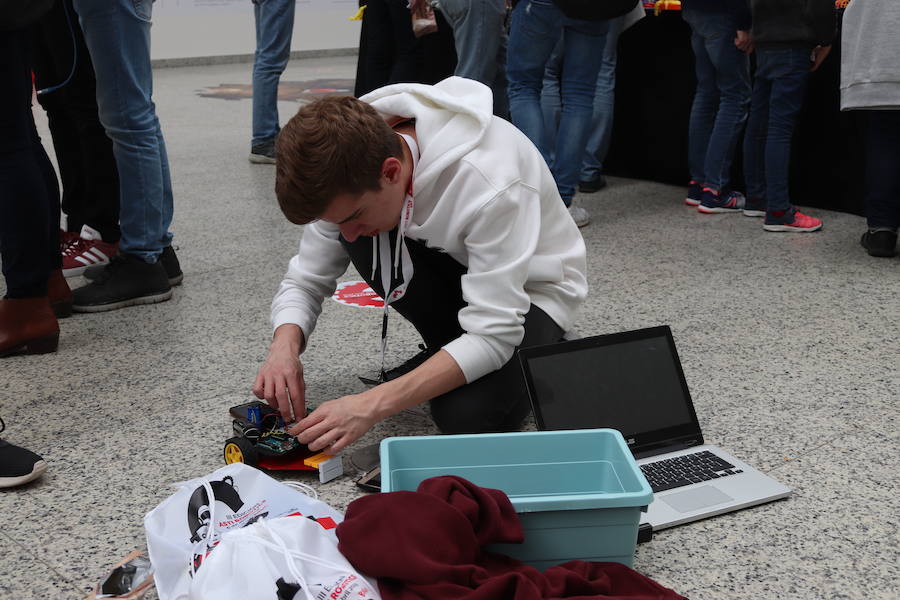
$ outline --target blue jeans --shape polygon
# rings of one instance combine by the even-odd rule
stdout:
[[[751,91],[748,57],[736,48],[734,41],[737,29],[732,15],[684,9],[682,13],[683,18],[691,27],[697,86],[690,115],[688,161],[692,180],[716,190],[722,190],[728,187],[733,156],[743,125],[746,120]]]
[[[553,173],[560,194],[566,205],[570,205],[578,183],[584,149],[591,127],[594,95],[598,73],[603,61],[603,50],[610,21],[587,21],[568,18],[549,0],[521,0],[514,9],[511,20],[507,69],[509,101],[512,121],[541,151],[546,161],[550,164],[546,129],[540,103],[545,66],[561,36],[563,40],[563,62],[566,66],[560,78],[562,109],[554,147]]]
[[[767,212],[790,210],[792,206],[789,195],[789,172],[792,135],[805,98],[810,71],[810,49],[756,49],[757,62],[750,114],[744,145],[744,165],[748,197],[766,201]]]
[[[504,0],[439,0],[438,7],[452,28],[458,60],[454,75],[479,81],[491,87],[493,92],[495,115],[506,118],[508,113],[507,86],[505,69],[506,63],[507,33],[505,29],[506,5]]]
[[[618,39],[624,23],[624,16],[610,20],[603,50],[603,61],[598,75],[593,104],[592,121],[581,168],[580,181],[590,181],[602,173],[602,165],[610,145],[614,113],[616,72]],[[561,39],[546,65],[541,101],[549,147],[554,147],[561,110],[560,88],[559,83],[562,66],[562,43]]]
[[[253,93],[252,108],[252,146],[273,142],[279,131],[279,121],[277,105],[279,80],[289,60],[295,13],[295,0],[253,0],[256,35],[256,46],[252,80]]]
[[[150,34],[152,2],[148,0],[74,0],[96,75],[99,116],[107,135],[111,138],[119,175],[121,240],[119,250],[139,257],[154,264],[162,250],[171,243],[172,236],[168,231],[173,215],[173,196],[166,148],[152,98],[152,73],[150,61]]]

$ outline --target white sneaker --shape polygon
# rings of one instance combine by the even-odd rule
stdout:
[[[575,223],[579,228],[584,227],[590,223],[591,218],[587,210],[576,204],[574,198],[568,209],[569,213]]]

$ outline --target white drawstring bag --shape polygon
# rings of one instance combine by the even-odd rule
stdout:
[[[380,600],[377,585],[356,571],[338,550],[336,540],[314,522],[299,517],[286,517],[259,521],[245,528],[223,533],[218,546],[197,572],[191,584],[189,598],[193,600],[333,600],[367,599]]]
[[[314,525],[336,544],[335,528],[343,519],[342,515],[326,504],[297,489],[302,486],[315,496],[315,491],[301,484],[293,486],[277,481],[258,470],[241,463],[233,463],[203,477],[175,484],[178,490],[144,517],[149,557],[154,568],[154,578],[160,600],[184,600],[188,598],[192,578],[203,569],[208,557],[212,556],[224,532],[241,529],[261,520],[293,515]]]

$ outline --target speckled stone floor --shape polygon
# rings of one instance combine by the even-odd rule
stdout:
[[[808,212],[825,219],[825,230],[811,235],[765,234],[759,220],[736,216],[702,216],[682,204],[684,188],[613,178],[608,189],[581,199],[595,220],[583,233],[587,242],[591,294],[577,325],[583,336],[668,323],[673,329],[705,435],[796,490],[788,500],[665,531],[637,550],[635,568],[693,599],[897,599],[900,497],[897,484],[900,303],[900,259],[872,259],[859,247],[863,218],[813,209]],[[250,386],[267,346],[269,302],[303,231],[284,220],[273,198],[274,168],[248,164],[250,101],[202,97],[199,92],[227,83],[249,84],[250,64],[158,69],[154,90],[170,156],[176,199],[174,234],[186,279],[169,303],[65,319],[58,353],[0,361],[0,413],[8,425],[4,438],[42,453],[50,465],[44,478],[29,486],[0,492],[0,599],[82,598],[112,563],[144,542],[142,516],[170,494],[170,483],[210,472],[222,465],[221,445],[229,430],[228,407],[251,399]],[[322,318],[305,357],[310,404],[362,389],[355,376],[376,366],[379,313],[326,301]],[[355,57],[293,61],[283,79],[293,81],[351,79]],[[403,413],[374,428],[358,445],[390,436],[434,433],[426,418]],[[398,362],[414,352],[419,339],[400,319],[392,319],[390,361]],[[340,510],[360,494],[349,476],[319,487],[322,497]],[[298,107],[289,101],[281,104],[283,121]]]

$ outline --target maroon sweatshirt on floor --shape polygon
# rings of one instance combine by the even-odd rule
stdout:
[[[370,495],[356,500],[349,505],[344,521],[338,526],[339,549],[359,572],[378,579],[383,600],[539,600],[563,598],[577,600],[598,599],[623,600],[687,600],[686,598],[621,564],[610,562],[598,563],[571,561],[542,572],[507,556],[484,551],[482,546],[495,543],[520,543],[524,539],[520,522],[508,497],[500,490],[481,488],[459,477],[445,476],[424,480],[416,492],[403,491]]]

